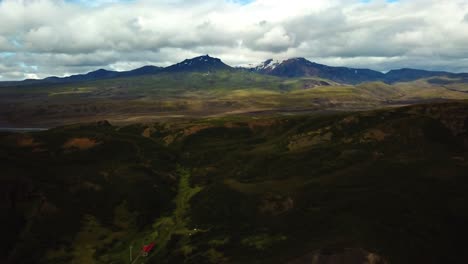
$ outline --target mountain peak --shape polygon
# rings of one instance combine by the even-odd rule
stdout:
[[[275,69],[280,63],[279,61],[271,59],[267,59],[267,60],[261,63],[254,67],[254,70],[257,71],[270,71]]]
[[[204,55],[192,58],[193,59],[200,59],[198,60],[207,59],[218,59],[213,57],[212,57],[207,54],[205,55]]]
[[[332,67],[312,62],[302,57],[293,58],[287,59],[281,62],[270,60],[265,61],[263,64],[253,69],[255,71],[259,73],[268,74],[283,77],[316,77],[330,80],[342,83],[356,84],[365,81],[373,81],[383,79],[384,75],[382,73],[366,69],[358,69],[342,67]]]
[[[191,72],[189,71],[198,72],[210,71],[225,70],[229,70],[233,68],[223,63],[219,58],[215,58],[208,55],[204,55],[188,59],[187,59],[179,63],[173,65],[166,68],[165,71],[170,72]]]
[[[94,71],[88,72],[91,73],[99,73],[110,72],[108,70],[101,68],[99,69]]]
[[[101,68],[95,71],[92,71],[84,75],[85,78],[93,79],[94,78],[112,78],[117,76],[118,74],[118,72],[106,70]]]
[[[299,62],[297,61],[304,62],[311,62],[309,61],[303,57],[295,57],[291,58],[284,61],[294,61]]]
[[[287,59],[282,62],[283,63],[291,64],[295,63],[295,64],[312,65],[320,65],[310,61],[303,57],[295,57],[293,58]]]

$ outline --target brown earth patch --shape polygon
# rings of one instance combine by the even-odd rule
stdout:
[[[259,211],[262,213],[274,215],[279,215],[289,211],[294,208],[294,200],[290,197],[286,197],[281,195],[277,195],[269,194],[263,198],[259,207]]]
[[[268,127],[275,125],[279,123],[279,121],[273,120],[256,120],[252,121],[249,121],[248,123],[248,127],[252,130],[253,130],[257,128]]]
[[[173,135],[169,135],[165,137],[164,136],[163,140],[166,145],[170,145],[171,144],[175,141],[176,137]]]
[[[152,133],[152,129],[149,127],[147,128],[145,128],[142,134],[143,137],[150,138]]]
[[[69,140],[63,145],[63,148],[68,149],[75,148],[81,150],[85,150],[93,148],[99,144],[96,140],[88,138],[73,138]]]
[[[376,141],[380,142],[384,140],[388,135],[383,131],[379,129],[370,129],[364,134],[362,142],[363,141]]]
[[[42,144],[39,144],[41,143],[35,141],[35,140],[32,136],[26,135],[22,135],[18,137],[17,138],[16,140],[17,146],[22,147],[36,147]]]
[[[197,133],[203,130],[213,127],[214,126],[208,125],[196,125],[198,126],[194,126],[184,129],[183,134],[185,136],[189,136]]]
[[[327,142],[331,141],[333,134],[332,132],[321,129],[322,130],[307,132],[309,133],[299,135],[292,137],[292,138],[288,145],[288,150],[293,151],[304,148],[309,147]]]
[[[343,120],[342,119],[340,123],[348,125],[350,124],[354,124],[359,122],[359,118],[354,116],[347,116],[349,117],[345,117]]]
[[[241,125],[237,123],[231,122],[226,122],[224,125],[225,128],[236,128],[241,127]]]

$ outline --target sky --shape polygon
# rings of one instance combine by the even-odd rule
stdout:
[[[270,58],[280,60],[293,57],[304,57],[312,61],[329,65],[368,68],[383,71],[406,67],[459,72],[468,72],[468,0],[232,0],[0,0],[0,81],[68,75],[87,72],[101,68],[120,71],[132,69],[145,65],[165,66],[193,57],[206,54],[220,58],[230,66],[242,66],[255,65]]]

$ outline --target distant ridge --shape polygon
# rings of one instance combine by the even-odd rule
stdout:
[[[363,69],[343,67],[337,67],[329,66],[312,62],[304,58],[294,58],[281,61],[276,61],[269,59],[255,67],[249,69],[254,72],[288,78],[299,77],[317,77],[330,80],[341,83],[348,84],[358,84],[363,82],[380,81],[388,83],[405,82],[413,81],[424,78],[440,77],[459,78],[468,79],[468,73],[453,73],[441,71],[431,71],[407,68],[392,70],[384,74],[384,73],[368,69]]]
[[[160,67],[149,65],[128,71],[112,71],[101,69],[84,74],[79,74],[66,77],[48,77],[40,80],[28,79],[21,81],[12,81],[0,82],[0,86],[18,86],[49,83],[54,84],[101,80],[108,79],[134,77],[164,73],[203,72],[228,71],[247,71],[256,73],[276,76],[286,78],[309,77],[316,77],[325,79],[344,84],[357,84],[365,82],[381,81],[387,83],[406,82],[413,81],[424,78],[443,77],[460,79],[464,82],[468,82],[468,73],[453,73],[441,71],[433,71],[405,68],[392,70],[386,73],[367,69],[329,66],[312,62],[304,58],[293,58],[280,61],[276,61],[272,59],[267,60],[254,67],[246,68],[238,67],[234,68],[224,63],[221,59],[212,57],[208,55],[204,55],[188,59],[167,67]],[[443,80],[436,80],[432,83],[443,83]]]
[[[19,84],[23,83],[24,85],[31,84],[54,83],[68,83],[88,81],[93,81],[106,79],[119,78],[140,76],[147,75],[156,74],[160,72],[164,68],[155,66],[143,66],[143,67],[128,71],[121,71],[123,72],[104,70],[106,69],[101,69],[84,74],[73,75],[66,77],[56,77],[54,76],[39,80],[27,79],[23,81],[15,82],[6,82],[4,83]]]
[[[436,71],[429,71],[416,69],[406,68],[402,68],[404,69],[392,70],[390,71],[385,75],[386,81],[391,83],[394,82],[411,81],[423,78],[437,77],[444,76],[451,77],[449,76],[456,77],[457,74],[449,73],[450,72]]]
[[[84,74],[73,75],[66,77],[57,77],[53,76],[38,80],[34,79],[28,79],[21,81],[14,81],[0,82],[1,86],[38,84],[51,83],[68,83],[88,81],[93,81],[107,79],[133,77],[156,74],[164,72],[168,73],[185,72],[201,72],[227,70],[233,70],[235,69],[222,62],[219,58],[215,58],[208,55],[200,56],[191,59],[187,59],[181,62],[164,68],[150,65],[141,67],[133,70],[120,72],[118,71],[112,71],[101,69]]]
[[[382,80],[386,74],[380,72],[367,69],[358,69],[343,67],[332,67],[308,61],[304,58],[291,58],[293,59],[288,59],[281,62],[274,62],[271,59],[266,61],[259,67],[253,68],[254,71],[263,74],[268,74],[277,76],[290,78],[293,77],[318,77],[342,83],[355,84],[367,81],[373,81]]]

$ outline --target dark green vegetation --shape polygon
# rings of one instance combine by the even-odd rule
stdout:
[[[392,263],[468,263],[465,239],[468,235],[468,102],[452,102],[364,112],[321,115],[261,117],[247,116],[130,125],[122,127],[111,126],[105,122],[57,128],[47,131],[24,134],[3,133],[0,137],[0,150],[2,201],[2,247],[1,262],[22,263],[130,263],[130,246],[135,260],[142,245],[154,241],[157,246],[147,258],[139,257],[134,263],[310,263],[313,258],[325,259],[329,256],[342,256],[347,264],[358,259],[372,259]]]
[[[99,255],[102,262],[109,263],[108,248],[112,248],[114,254],[126,253],[128,246],[142,226],[149,225],[164,212],[172,209],[171,201],[175,195],[177,182],[173,173],[176,161],[174,153],[150,140],[140,136],[117,131],[106,122],[98,124],[59,128],[47,132],[34,134],[2,135],[1,158],[2,173],[1,184],[3,197],[2,204],[2,256],[8,253],[13,263],[35,263],[39,262],[56,263],[91,263],[94,254]]]

